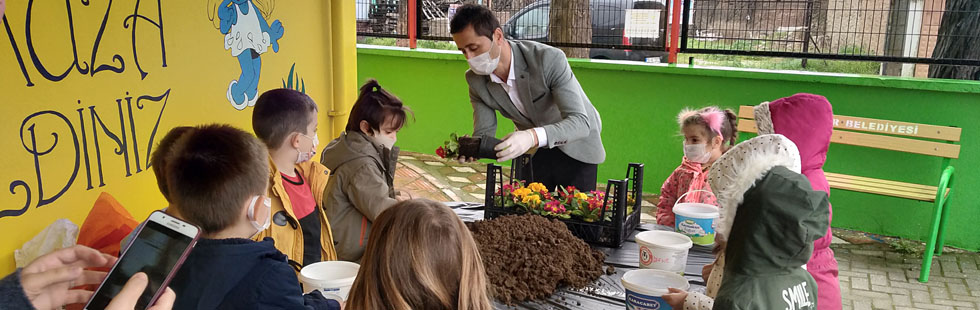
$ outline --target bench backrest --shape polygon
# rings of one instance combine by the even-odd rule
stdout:
[[[954,143],[960,142],[961,128],[884,120],[846,116],[834,115],[834,128],[831,139],[831,143],[835,143],[867,147],[954,159],[959,157],[960,145]],[[754,117],[753,106],[741,106],[738,115],[738,131],[757,133],[757,129]]]

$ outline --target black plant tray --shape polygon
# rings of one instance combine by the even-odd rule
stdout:
[[[644,165],[639,163],[629,163],[626,178],[620,180],[608,179],[605,195],[612,198],[613,207],[606,211],[606,204],[610,199],[605,200],[598,221],[588,222],[575,218],[565,219],[552,217],[565,223],[572,234],[593,245],[614,248],[618,248],[626,240],[639,225],[640,221]],[[519,207],[504,207],[505,198],[500,190],[504,180],[504,175],[501,167],[493,164],[488,164],[484,219],[490,219],[506,215],[521,215],[529,212]],[[634,197],[633,211],[627,214],[627,207],[628,197]],[[612,212],[611,218],[606,221],[606,212]],[[512,183],[520,179],[511,178]],[[515,168],[522,163],[515,163]],[[512,168],[512,178],[514,173]]]

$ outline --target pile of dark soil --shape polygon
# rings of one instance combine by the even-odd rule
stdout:
[[[559,287],[566,286],[582,288],[592,283],[606,271],[603,265],[605,256],[602,252],[592,249],[582,240],[572,235],[563,222],[534,215],[522,215],[520,216],[505,216],[486,221],[480,221],[467,224],[472,232],[481,254],[490,283],[490,293],[493,298],[508,304],[551,296]]]

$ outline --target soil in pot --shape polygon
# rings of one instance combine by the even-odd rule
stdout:
[[[487,159],[496,159],[496,151],[494,151],[494,147],[501,142],[501,140],[488,136],[483,136],[473,137],[465,136],[457,138],[457,142],[459,146],[459,154],[468,157]]]

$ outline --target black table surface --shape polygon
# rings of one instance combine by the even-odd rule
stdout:
[[[604,274],[595,282],[583,289],[561,288],[553,295],[547,299],[521,303],[513,305],[507,305],[494,301],[494,308],[499,309],[625,309],[625,290],[620,279],[626,272],[638,269],[639,263],[639,248],[634,238],[637,233],[650,230],[664,230],[673,231],[670,227],[653,224],[643,223],[638,228],[619,248],[611,248],[592,246],[606,254],[605,264],[615,267],[616,272],[610,275]],[[704,283],[701,276],[703,266],[712,262],[714,258],[709,247],[695,245],[690,249],[684,276],[691,285],[691,291],[704,292]],[[483,219],[482,205],[462,203],[445,203],[457,213],[464,222],[469,222]]]

